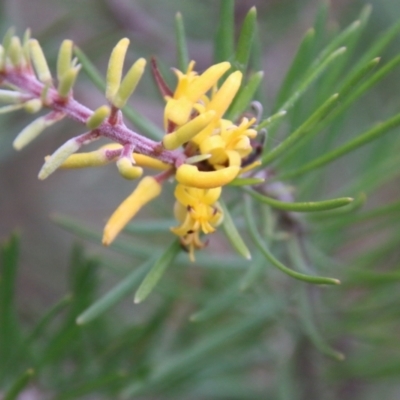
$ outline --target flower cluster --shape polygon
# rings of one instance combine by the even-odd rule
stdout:
[[[245,165],[253,150],[252,141],[257,133],[254,127],[255,119],[242,118],[237,123],[223,117],[234,99],[241,85],[242,75],[241,71],[233,71],[229,62],[223,62],[212,66],[200,75],[195,72],[193,60],[185,72],[176,70],[177,82],[175,90],[171,90],[164,82],[153,60],[152,70],[165,101],[164,118],[165,135],[161,142],[156,142],[133,131],[124,124],[122,110],[135,89],[145,69],[146,62],[142,57],[134,63],[123,78],[122,70],[129,42],[127,38],[120,40],[111,53],[107,72],[105,96],[108,103],[92,111],[74,99],[72,90],[81,66],[73,55],[73,43],[66,39],[60,47],[57,64],[57,79],[53,79],[38,41],[30,38],[28,31],[22,41],[9,31],[0,48],[0,83],[8,88],[0,91],[0,101],[12,103],[0,109],[1,113],[23,108],[30,112],[37,112],[43,107],[50,108],[50,112],[31,123],[14,140],[14,147],[19,150],[40,134],[44,129],[66,116],[86,125],[87,131],[69,140],[47,158],[39,173],[39,179],[45,179],[58,168],[79,168],[99,166],[115,162],[119,172],[125,179],[135,179],[142,176],[144,166],[161,171],[156,175],[143,177],[131,195],[125,199],[108,220],[104,230],[103,243],[108,246],[124,227],[146,203],[160,195],[163,182],[172,178],[176,180],[174,213],[179,225],[170,230],[180,238],[182,245],[189,249],[190,259],[194,260],[194,250],[204,247],[199,235],[212,233],[223,219],[223,211],[218,203],[223,187],[231,182],[239,175],[258,164]],[[81,147],[102,137],[109,139],[111,143],[91,152],[76,153]]]

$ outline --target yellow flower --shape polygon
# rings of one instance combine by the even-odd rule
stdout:
[[[210,189],[200,189],[178,184],[175,190],[175,196],[177,200],[175,204],[174,211],[175,217],[181,224],[177,227],[170,229],[175,234],[180,236],[182,244],[189,249],[190,257],[193,262],[194,259],[194,249],[205,247],[199,237],[200,232],[206,234],[213,233],[216,227],[222,222],[223,216],[222,211],[218,205],[217,201],[221,194],[221,187]]]
[[[165,107],[164,116],[164,122],[165,128],[166,130],[170,121],[177,126],[181,126],[189,121],[194,105],[210,90],[230,67],[230,62],[223,62],[212,66],[205,71],[202,75],[198,76],[196,72],[193,71],[194,61],[191,61],[185,74],[180,71],[175,70],[178,79],[178,83],[175,91],[172,97],[166,97],[167,102]]]

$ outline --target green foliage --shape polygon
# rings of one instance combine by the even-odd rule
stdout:
[[[397,336],[399,325],[399,279],[400,201],[395,183],[400,173],[399,146],[400,114],[388,107],[381,107],[379,122],[362,115],[369,98],[379,92],[376,86],[399,66],[400,56],[388,57],[386,48],[399,36],[400,24],[393,25],[362,52],[358,50],[371,10],[365,7],[357,20],[336,34],[326,30],[328,8],[324,2],[319,8],[313,28],[306,33],[273,102],[264,105],[273,115],[261,114],[257,130],[267,129],[267,142],[261,153],[262,164],[254,174],[234,180],[220,205],[225,215],[223,229],[237,254],[221,239],[216,239],[211,248],[196,254],[196,264],[190,265],[177,240],[171,243],[168,228],[175,223],[164,217],[162,201],[154,219],[133,222],[109,249],[127,260],[120,270],[115,254],[93,258],[80,246],[75,246],[70,259],[68,292],[33,321],[25,322],[16,304],[16,289],[19,241],[15,234],[1,246],[0,285],[0,391],[4,399],[14,399],[30,385],[58,400],[94,398],[125,399],[282,399],[326,398],[359,399],[390,398],[389,386],[398,390],[400,348]],[[251,111],[250,103],[262,85],[263,74],[254,60],[260,59],[254,7],[246,15],[235,39],[234,1],[220,0],[220,23],[215,32],[214,61],[231,60],[234,68],[245,72],[246,79],[228,113],[232,118]],[[99,244],[102,234],[74,218],[57,215],[52,220],[78,237]],[[175,19],[178,67],[185,70],[189,59],[183,19],[179,13]],[[132,123],[147,136],[159,139],[163,132],[129,105],[125,110]],[[89,78],[104,91],[103,78],[81,49],[74,50]],[[103,289],[100,276],[107,265],[118,273],[118,284]]]

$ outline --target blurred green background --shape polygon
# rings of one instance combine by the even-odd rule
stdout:
[[[378,285],[371,287],[354,285],[344,269],[333,270],[334,261],[325,273],[330,276],[340,275],[345,285],[323,294],[323,311],[319,310],[322,335],[350,357],[341,364],[318,354],[304,337],[294,342],[287,331],[298,331],[298,319],[289,320],[293,304],[287,303],[282,322],[276,316],[267,323],[272,326],[267,335],[257,327],[242,338],[248,347],[249,364],[243,360],[242,372],[259,389],[259,399],[355,399],[400,399],[400,370],[399,347],[396,341],[400,314],[397,282],[391,283],[389,289]],[[67,271],[72,247],[77,239],[54,224],[49,216],[56,213],[70,216],[101,232],[104,223],[116,206],[132,191],[133,185],[121,179],[113,166],[95,170],[59,171],[43,183],[36,178],[44,157],[73,135],[83,132],[82,127],[67,121],[53,126],[28,147],[17,153],[12,148],[13,138],[33,117],[20,112],[0,116],[0,238],[5,239],[15,230],[21,233],[21,241],[17,293],[17,307],[22,320],[31,321],[47,306],[68,291]],[[39,39],[54,69],[59,43],[69,37],[86,53],[101,72],[105,72],[110,51],[120,37],[129,36],[131,43],[128,60],[155,55],[164,66],[176,66],[174,20],[177,10],[183,14],[191,57],[201,72],[212,63],[212,42],[218,22],[219,1],[172,0],[163,2],[154,0],[71,0],[2,0],[0,7],[1,34],[10,26],[15,26],[20,34],[29,26],[34,37]],[[271,111],[274,98],[304,33],[313,23],[320,1],[308,0],[238,0],[235,9],[235,21],[239,27],[250,6],[257,5],[262,45],[266,112]],[[373,10],[367,27],[354,55],[354,60],[385,29],[400,19],[400,2],[390,0],[360,1],[333,0],[328,14],[328,31],[332,32],[356,19],[364,4],[372,4]],[[400,73],[397,69],[351,109],[342,129],[351,135],[363,131],[378,121],[383,121],[400,110]],[[351,240],[331,250],[343,264],[375,247],[382,252],[379,259],[386,269],[400,264],[399,252],[394,245],[385,251],[385,243],[398,240],[395,218],[378,226],[366,224],[346,231]],[[379,145],[361,150],[345,161],[336,163],[309,191],[305,177],[296,182],[304,191],[325,198],[355,179],[370,164],[382,162],[385,146],[399,147],[399,140],[390,135]],[[164,330],[166,337],[158,349],[156,340],[141,345],[161,353],[168,340],[191,343],[193,337],[202,337],[208,327],[198,325],[188,326],[184,287],[181,298],[166,320]],[[256,394],[213,390],[212,373],[207,371],[204,390],[189,382],[184,392],[162,391],[136,398],[156,399],[173,398],[192,399],[253,399]],[[161,127],[163,103],[147,72],[131,102],[132,106]],[[119,309],[120,324],[128,326],[131,321],[146,321],[149,310],[162,312],[162,298],[154,303],[133,308],[130,297]],[[81,72],[75,91],[76,98],[93,109],[104,103],[104,97]],[[393,179],[369,197],[366,210],[399,199],[398,179]],[[215,295],[229,283],[228,270],[216,276],[195,270],[183,280],[194,281],[196,285],[203,280],[216,279],[206,289]],[[103,258],[105,264],[129,265],[131,259],[85,241],[85,253]],[[278,285],[271,291],[271,302],[280,303],[288,288],[304,283],[288,283],[273,274]],[[100,285],[103,291],[119,280],[109,269],[100,269]],[[58,398],[38,381],[31,399]],[[399,34],[384,54],[385,62],[400,51]],[[89,391],[86,398],[117,398],[97,390]],[[223,355],[232,354],[225,362],[234,364],[236,344],[232,344]],[[312,301],[321,302],[321,293],[312,293]],[[213,246],[218,250],[227,245],[223,240]],[[369,294],[378,300],[362,304]],[[327,247],[325,238],[316,235],[315,239]],[[256,295],[264,296],[263,287],[257,286]],[[388,366],[380,363],[388,357],[392,357]],[[154,208],[150,207],[147,215],[157,215]],[[240,299],[233,307],[241,309]],[[389,310],[384,319],[381,310]],[[285,362],[293,356],[293,364]],[[124,348],[130,351],[129,340]],[[343,310],[350,312],[343,318]]]

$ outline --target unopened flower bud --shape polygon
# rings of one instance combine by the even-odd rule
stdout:
[[[116,164],[120,174],[126,179],[131,180],[139,178],[143,173],[143,168],[132,165],[132,161],[130,160],[126,157],[121,157],[117,162]]]
[[[73,43],[71,40],[64,40],[61,45],[59,50],[57,62],[57,76],[58,80],[61,80],[64,75],[70,70],[71,66],[72,53]]]
[[[194,137],[206,126],[211,122],[215,115],[215,111],[210,111],[205,113],[198,116],[175,131],[163,137],[163,143],[164,147],[168,150],[172,150],[178,148],[183,144],[188,142]]]
[[[60,147],[47,159],[45,163],[42,167],[37,177],[41,180],[45,179],[51,174],[59,167],[63,164],[63,163],[70,155],[74,153],[80,148],[81,144],[74,138],[69,140]]]
[[[15,66],[20,66],[22,59],[23,54],[22,51],[22,46],[19,37],[15,36],[14,35],[11,39],[11,40],[8,53],[12,63]]]
[[[39,117],[28,125],[28,126],[24,128],[16,138],[13,143],[13,145],[16,150],[20,150],[42,133],[45,129],[61,119],[63,115],[59,114],[51,118],[49,113],[48,115]]]
[[[143,74],[146,64],[146,59],[140,58],[134,63],[122,81],[119,88],[113,101],[113,105],[118,108],[124,107],[129,98],[132,94],[136,87]]]
[[[129,43],[129,38],[122,38],[117,44],[112,51],[110,57],[107,71],[106,82],[106,98],[112,103],[116,94],[117,94],[120,85],[125,57]]]
[[[40,111],[43,105],[43,103],[41,99],[32,99],[30,100],[25,102],[24,104],[24,108],[27,112],[32,114],[37,112]]]
[[[48,83],[52,81],[52,77],[45,57],[42,49],[39,43],[36,39],[30,39],[29,44],[30,52],[32,61],[39,79],[42,83]]]
[[[93,130],[99,127],[110,114],[111,111],[109,106],[104,105],[95,110],[95,111],[89,119],[87,120],[86,125],[90,130]]]
[[[59,79],[58,90],[60,97],[65,98],[69,95],[70,91],[74,85],[78,74],[81,68],[81,65],[78,65],[78,66],[71,68],[63,74],[63,76]]]

